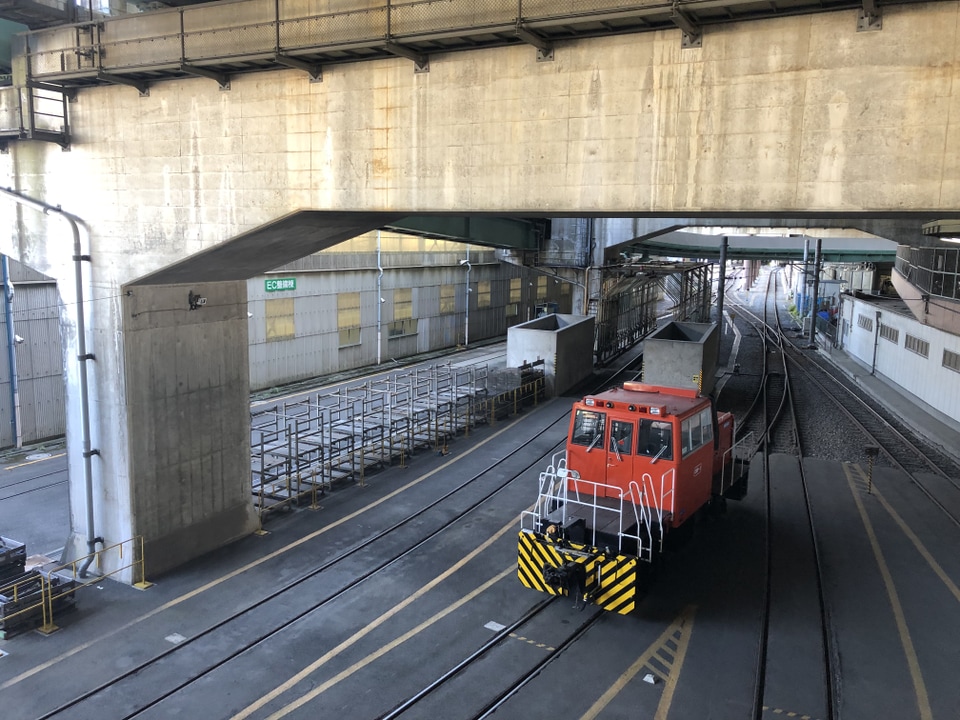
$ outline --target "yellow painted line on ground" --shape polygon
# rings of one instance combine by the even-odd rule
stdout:
[[[242,720],[292,688],[329,661],[350,647],[411,604],[415,602],[487,549],[507,532],[516,527],[517,521],[513,519],[484,542],[417,591],[329,651],[286,681],[232,717],[232,720]],[[433,617],[438,619],[455,609],[487,587],[511,573],[516,572],[516,565],[512,563],[509,568],[496,576],[472,593]],[[303,704],[319,694],[316,690],[280,711],[284,714]],[[352,665],[348,670],[351,674],[360,668]],[[321,686],[325,690],[330,686],[331,680]],[[421,624],[415,631],[419,632],[427,625]],[[341,678],[339,674],[335,679],[339,682]],[[435,621],[432,617],[426,624]],[[409,638],[404,634],[404,641]]]
[[[875,484],[872,484],[872,494],[880,503],[901,529],[928,564],[950,591],[958,602],[960,602],[960,589],[937,562],[912,530],[884,497]],[[859,473],[863,482],[867,483],[867,475],[863,468],[858,464],[853,466]]]
[[[55,454],[45,458],[41,458],[5,467],[4,470],[11,470],[30,465],[62,457],[66,455],[65,451],[64,453]]]
[[[765,712],[771,712],[777,715],[780,715],[791,718],[797,718],[800,720],[814,720],[812,716],[803,714],[793,711],[788,711],[781,708],[775,708],[768,706],[763,706],[762,709]]]
[[[684,659],[689,637],[692,631],[696,606],[692,605],[686,607],[674,621],[637,659],[588,710],[580,720],[594,720],[623,689],[629,682],[655,655],[660,648],[679,630],[681,634],[675,659],[655,716],[655,720],[663,720],[667,717]]]
[[[876,560],[880,570],[893,611],[895,620],[907,661],[914,688],[921,720],[932,720],[932,713],[927,692],[920,668],[919,663],[893,579],[882,553],[879,543],[859,493],[849,463],[843,463],[844,473],[871,545]]]
[[[529,638],[513,633],[509,633],[509,637],[541,649],[544,649],[551,652],[556,650],[556,648]]]
[[[327,532],[394,498],[399,494],[415,486],[473,452],[512,428],[522,418],[518,418],[490,436],[436,468],[426,473],[379,499],[338,520],[262,557],[209,582],[134,619],[123,625],[88,642],[83,643],[60,655],[30,669],[0,684],[0,690],[10,687],[71,657],[148,619],[199,595],[219,585],[322,535]]]
[[[414,628],[378,650],[364,658],[314,689],[291,704],[269,716],[267,720],[278,720],[301,707],[315,698],[326,690],[355,673],[437,622],[444,617],[484,592],[498,582],[513,574],[517,568],[512,565],[501,572],[470,593]]]

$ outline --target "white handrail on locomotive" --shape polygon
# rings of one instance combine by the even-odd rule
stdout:
[[[751,431],[739,440],[735,441],[723,454],[723,459],[719,492],[717,494],[722,496],[735,483],[742,479],[744,468],[748,465],[753,452],[753,444],[754,431]],[[729,482],[727,482],[727,474],[728,466],[730,471]]]
[[[577,472],[566,467],[566,450],[555,454],[547,468],[540,473],[538,498],[532,509],[521,512],[521,530],[544,534],[548,525],[567,526],[568,511],[581,507],[591,515],[589,546],[597,548],[597,513],[616,514],[618,522],[617,552],[622,554],[624,540],[634,541],[637,549],[636,557],[650,563],[655,557],[653,546],[656,529],[661,552],[664,537],[663,524],[665,512],[672,514],[673,479],[675,472],[672,468],[661,477],[661,494],[657,495],[652,477],[646,472],[641,479],[644,488],[649,487],[648,495],[654,507],[642,502],[644,492],[635,480],[630,482],[630,490],[625,492],[619,487],[582,479]],[[636,528],[643,528],[646,538],[625,532],[624,521],[624,504],[632,507]],[[619,508],[604,507],[596,500],[609,490],[617,492]],[[572,495],[568,479],[575,481]],[[666,511],[666,500],[671,499],[670,510]],[[559,510],[560,518],[548,517]],[[582,484],[586,486],[582,499],[580,491]]]

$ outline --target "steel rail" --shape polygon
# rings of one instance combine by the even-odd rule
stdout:
[[[543,669],[559,658],[569,649],[591,628],[602,619],[607,611],[599,610],[591,616],[561,643],[556,646],[555,650],[541,660],[530,670],[524,674],[505,689],[492,701],[477,714],[473,716],[472,720],[484,720],[495,713],[499,708],[531,681],[540,675]]]
[[[273,600],[278,598],[406,525],[488,473],[511,457],[507,455],[468,478],[432,502],[300,576],[172,647],[132,667],[37,718],[37,720],[47,720],[108,689],[129,677],[133,676],[173,653],[190,645]],[[406,549],[392,554],[386,559],[350,580],[331,595],[297,613],[281,624],[272,626],[234,648],[226,655],[199,672],[137,708],[122,720],[128,720],[144,712],[254,647],[273,637],[307,615],[339,598],[361,583],[411,554],[427,542],[461,521],[465,516],[496,495],[536,465],[541,464],[557,449],[559,443],[507,479],[481,498]],[[566,413],[549,424],[548,428],[565,420]],[[546,430],[541,430],[527,440],[524,446]]]
[[[540,429],[518,447],[517,451],[495,461],[445,493],[437,499],[317,567],[253,602],[248,606],[220,620],[182,642],[132,667],[40,716],[35,720],[48,720],[142,672],[154,664],[275,599],[411,522],[445,500],[464,489],[509,459],[547,430]],[[236,647],[201,671],[194,673],[184,681],[167,688],[150,700],[145,702],[119,720],[129,720],[145,712],[254,647],[275,636],[303,617],[332,602],[372,576],[406,557],[457,523],[501,492],[535,466],[542,465],[564,441],[554,445],[525,467],[504,480],[492,490],[431,532],[419,539],[405,550],[398,552],[350,581],[325,599],[313,604],[282,623],[266,629]],[[642,358],[637,358],[626,363],[597,386],[607,386],[620,374],[626,372]],[[565,411],[545,427],[547,428],[566,421],[570,411]]]
[[[388,712],[378,716],[377,720],[393,720],[407,710],[415,705],[435,690],[457,675],[463,670],[481,658],[491,649],[508,637],[518,629],[535,618],[556,600],[560,596],[553,596],[536,605],[520,618],[498,632],[478,649],[431,683]]]
[[[824,571],[808,483],[803,461],[804,455],[803,439],[796,411],[796,397],[792,390],[792,381],[787,355],[784,351],[783,359],[786,385],[790,401],[790,413],[795,441],[801,487],[804,499],[804,506],[807,518],[815,570],[815,578],[819,610],[822,658],[824,674],[824,684],[825,720],[834,720],[838,679],[832,669],[839,666],[839,660],[830,652],[833,648],[829,608],[826,600],[823,581]],[[777,304],[776,322],[777,326],[776,330],[781,340],[781,346],[784,350],[793,345],[787,338],[781,323],[780,312]]]

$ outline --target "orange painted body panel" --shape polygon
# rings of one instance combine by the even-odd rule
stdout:
[[[661,502],[669,517],[668,524],[675,527],[690,517],[711,498],[713,475],[720,467],[725,449],[730,447],[733,436],[733,420],[729,413],[721,413],[715,422],[710,399],[699,395],[694,391],[627,383],[624,388],[617,388],[585,398],[574,405],[567,442],[567,466],[578,473],[581,480],[568,480],[568,489],[584,494],[618,498],[623,493],[636,503],[637,490],[642,492],[642,504],[657,510]]]

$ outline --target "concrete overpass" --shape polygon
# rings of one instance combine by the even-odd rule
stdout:
[[[401,45],[382,35],[374,45],[327,46],[320,74],[276,54],[238,53],[221,60],[231,68],[187,62],[174,42],[174,61],[132,68],[147,46],[140,36],[211,39],[242,36],[208,24],[231,15],[254,27],[272,28],[270,14],[259,25],[244,15],[203,6],[33,35],[17,79],[31,90],[69,93],[69,153],[53,143],[9,137],[8,153],[0,156],[0,186],[47,205],[48,215],[6,196],[0,206],[8,231],[0,240],[0,250],[57,279],[62,291],[69,388],[79,385],[78,354],[90,377],[90,453],[77,442],[84,415],[76,392],[68,396],[73,537],[69,554],[83,554],[91,525],[85,517],[84,464],[90,465],[94,532],[110,541],[144,534],[151,571],[169,567],[251,531],[245,279],[353,234],[416,214],[521,218],[603,217],[668,226],[682,218],[712,225],[716,219],[794,218],[798,224],[897,222],[907,229],[938,218],[960,217],[960,158],[948,149],[960,146],[960,43],[956,32],[960,3],[951,1],[883,6],[882,30],[858,32],[857,9],[702,25],[699,34],[662,24],[645,33],[639,9],[628,28],[595,15],[589,32],[563,37],[561,18],[543,24],[541,40],[552,26],[548,53],[513,16],[504,25],[523,32],[467,50],[463,34],[427,33]],[[73,255],[83,256],[82,285],[87,352],[79,352]],[[192,11],[207,12],[208,26],[163,28]],[[427,69],[403,48],[433,42]],[[69,224],[57,218],[57,205],[75,219],[82,252],[75,253]],[[109,49],[96,37],[79,49],[76,41],[99,32],[110,37]],[[275,8],[277,3],[250,1],[230,8]],[[463,11],[477,3],[439,3]],[[59,60],[40,72],[40,57]],[[689,4],[716,14],[716,4]],[[93,67],[68,66],[92,58]]]

